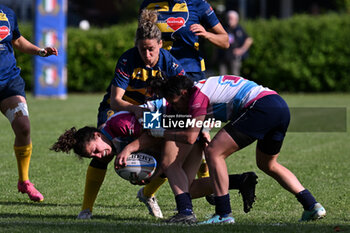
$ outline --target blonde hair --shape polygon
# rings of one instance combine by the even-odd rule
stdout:
[[[139,24],[136,33],[136,44],[139,40],[150,39],[157,39],[158,42],[161,41],[161,32],[159,28],[158,28],[156,24],[158,17],[158,13],[153,10],[143,9],[140,15],[139,22]]]

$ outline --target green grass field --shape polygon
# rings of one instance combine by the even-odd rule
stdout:
[[[31,162],[30,179],[45,197],[44,203],[32,203],[27,196],[17,192],[17,173],[16,162],[13,151],[13,141],[14,137],[7,119],[3,115],[0,120],[0,232],[149,232],[302,232],[350,232],[350,181],[348,177],[350,173],[350,132],[330,132],[308,133],[292,132],[287,134],[279,161],[291,170],[325,207],[327,211],[327,217],[319,221],[307,223],[297,223],[303,210],[295,197],[283,189],[272,179],[256,168],[253,145],[228,158],[229,173],[239,173],[247,171],[255,171],[259,177],[256,193],[257,200],[251,212],[247,214],[243,212],[241,198],[236,191],[230,191],[232,210],[237,224],[212,226],[182,226],[166,225],[150,216],[145,206],[135,198],[139,187],[130,184],[116,175],[111,165],[94,207],[93,220],[75,220],[81,209],[86,171],[89,160],[79,160],[76,156],[52,152],[48,149],[65,129],[73,126],[80,127],[87,125],[95,126],[98,104],[103,94],[90,94],[82,95],[70,94],[67,100],[43,99],[34,99],[29,94],[28,99],[32,127],[33,153]],[[290,107],[345,107],[349,116],[350,106],[350,94],[303,94],[293,95],[283,95]],[[157,196],[165,218],[173,215],[175,207],[174,197],[167,183],[161,187]],[[214,213],[214,208],[202,198],[193,200],[194,210],[199,220],[203,220]],[[332,123],[337,118],[330,115],[326,121]],[[350,118],[348,116],[346,125],[349,125]]]

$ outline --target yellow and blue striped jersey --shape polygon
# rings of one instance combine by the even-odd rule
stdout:
[[[166,50],[161,48],[159,54],[159,58],[157,64],[153,67],[147,67],[143,61],[138,51],[137,47],[134,47],[125,52],[119,59],[116,66],[114,78],[112,80],[106,91],[104,98],[100,105],[100,109],[106,108],[110,108],[111,85],[124,89],[125,93],[123,99],[133,104],[143,104],[148,96],[147,90],[147,86],[146,82],[148,78],[156,76],[160,71],[166,77],[180,75],[184,75],[185,71],[176,59]]]
[[[177,59],[184,68],[186,72],[199,72],[205,70],[204,60],[199,50],[199,38],[192,32],[189,29],[192,24],[202,24],[206,29],[210,29],[220,23],[212,8],[209,3],[204,0],[144,0],[141,6],[141,10],[146,8],[147,9],[158,11],[158,18],[157,25],[162,32],[163,48],[169,50],[173,56]]]

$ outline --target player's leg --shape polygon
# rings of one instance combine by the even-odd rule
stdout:
[[[243,202],[243,209],[245,213],[248,213],[252,207],[252,206],[255,201],[255,190],[257,182],[257,175],[253,172],[247,172],[240,174],[229,174],[229,190],[239,190],[239,192],[242,196]],[[214,191],[210,180],[210,176],[205,178],[195,179],[192,183],[190,187],[190,194],[193,199],[199,198],[210,195],[213,195],[213,199],[215,198]],[[209,204],[215,205],[215,200]]]
[[[193,147],[186,159],[183,165],[183,169],[187,175],[188,181],[190,185],[190,187],[195,178],[197,172],[200,166],[202,166],[202,156],[203,150],[202,145],[199,144],[201,143],[195,143],[193,146]],[[201,178],[204,179],[206,178]]]
[[[18,173],[19,177],[18,184],[18,191],[23,193],[27,193],[30,199],[34,201],[43,201],[44,197],[34,186],[29,179],[29,168],[32,151],[32,144],[30,136],[30,127],[29,114],[27,104],[24,96],[18,95],[14,95],[6,98],[1,101],[1,111],[9,120],[15,135],[14,149],[17,162]],[[22,83],[21,78],[17,78],[19,79],[15,79],[15,83]],[[15,88],[19,88],[18,86]]]
[[[207,221],[202,223],[214,223],[223,222],[232,223],[235,221],[231,215],[231,210],[230,199],[228,190],[229,184],[229,178],[226,164],[225,159],[231,154],[240,149],[235,141],[230,136],[225,129],[221,129],[215,136],[206,148],[205,153],[210,172],[210,176],[212,183],[214,191],[215,197],[215,203],[216,207],[215,211],[215,215]]]
[[[193,223],[197,221],[195,216],[193,213],[193,208],[191,198],[189,192],[189,183],[191,178],[190,176],[194,177],[196,172],[192,170],[192,174],[188,175],[184,169],[183,166],[185,162],[188,157],[190,152],[193,148],[193,145],[186,144],[172,141],[165,141],[164,146],[162,153],[162,158],[161,167],[164,172],[168,178],[170,186],[174,194],[178,213],[170,218],[165,222],[172,223]],[[198,160],[200,161],[201,156],[198,156]]]
[[[90,219],[92,216],[93,207],[99,191],[102,184],[104,180],[107,170],[107,166],[108,164],[101,162],[97,159],[92,159],[89,165],[87,170],[85,183],[84,194],[83,202],[81,211],[77,217],[79,219]]]
[[[317,202],[312,194],[306,189],[303,186],[292,172],[282,165],[277,162],[278,154],[272,155],[263,152],[257,147],[256,153],[256,157],[257,165],[260,169],[273,178],[284,188],[288,191],[295,195],[298,201],[303,205],[304,211],[300,220],[301,221],[306,221],[318,219],[324,217],[326,214],[326,212],[322,205]]]
[[[325,209],[318,203],[309,191],[304,188],[294,174],[285,167],[277,162],[277,159],[289,124],[290,116],[288,107],[285,101],[279,95],[270,95],[272,96],[267,96],[261,99],[259,106],[262,110],[267,109],[264,115],[259,117],[263,120],[264,124],[260,124],[260,126],[269,126],[269,129],[262,138],[258,140],[256,152],[256,161],[259,168],[267,174],[274,178],[284,188],[295,195],[304,208],[304,212],[301,220],[306,221],[314,219],[322,218],[326,213]]]

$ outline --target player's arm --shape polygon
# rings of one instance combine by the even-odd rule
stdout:
[[[135,152],[140,151],[151,148],[152,149],[157,148],[157,145],[158,147],[161,140],[162,139],[157,139],[153,137],[148,135],[147,133],[140,134],[142,135],[130,143],[116,156],[115,163],[115,167],[118,168],[125,166],[127,158],[129,155]]]
[[[137,105],[134,105],[122,99],[125,93],[125,91],[123,88],[112,85],[111,86],[111,91],[110,104],[112,109],[116,111],[128,111],[132,113],[136,116],[137,119],[142,118],[143,114],[143,111],[147,110]]]
[[[194,127],[189,128],[181,130],[163,129],[164,128],[158,129],[152,129],[150,130],[150,134],[155,137],[162,137],[166,140],[178,141],[179,142],[190,144],[194,144],[196,141],[200,132],[201,128],[202,127],[196,127],[196,122],[199,121],[203,122],[205,118],[205,114],[191,119],[195,121],[194,126]]]
[[[200,36],[206,39],[212,43],[213,44],[221,48],[225,49],[229,48],[229,44],[228,35],[227,33],[221,24],[220,22],[213,27],[207,30],[201,25],[199,24],[194,24],[190,26],[190,30],[196,34],[194,35]]]
[[[20,36],[20,37],[12,41],[13,46],[21,52],[33,55],[37,55],[45,57],[47,56],[54,55],[58,56],[58,52],[56,48],[51,47],[47,47],[42,49],[33,44],[26,39],[22,36]]]

